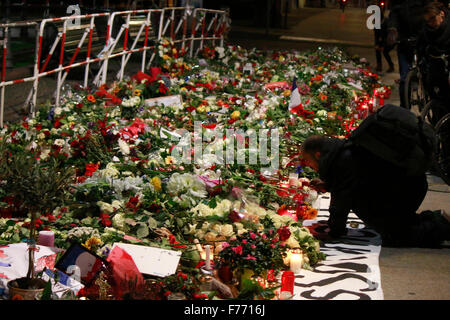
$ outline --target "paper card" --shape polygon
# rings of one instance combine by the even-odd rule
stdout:
[[[145,107],[149,107],[157,105],[171,106],[176,105],[182,105],[183,101],[182,100],[182,96],[180,95],[172,95],[170,96],[166,96],[153,98],[147,99],[145,101]]]
[[[162,277],[166,277],[175,273],[181,256],[181,252],[177,251],[161,249],[153,247],[120,243],[114,243],[112,250],[116,246],[118,246],[126,251],[133,259],[139,271],[144,274]]]

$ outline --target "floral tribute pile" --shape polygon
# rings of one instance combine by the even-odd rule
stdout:
[[[212,245],[213,267],[227,264],[234,269],[249,268],[258,274],[265,270],[281,271],[290,267],[283,263],[290,249],[299,248],[303,251],[303,267],[311,269],[326,256],[321,252],[319,243],[301,221],[314,218],[318,211],[311,206],[318,193],[308,185],[315,173],[300,165],[297,148],[308,135],[347,136],[367,113],[375,110],[390,93],[366,64],[336,48],[304,52],[266,52],[233,46],[204,49],[199,57],[189,58],[165,39],[159,46],[159,59],[156,66],[144,73],[140,72],[121,82],[110,83],[97,88],[67,88],[59,107],[49,104],[41,106],[35,117],[7,125],[0,132],[0,142],[10,157],[28,155],[41,165],[56,160],[59,170],[74,169],[69,198],[40,213],[40,217],[33,222],[38,230],[55,231],[55,246],[66,250],[74,240],[102,257],[107,257],[114,242],[122,242],[182,251],[178,273],[158,281],[158,290],[134,291],[134,298],[165,299],[172,291],[183,292],[188,299],[205,299],[196,285],[200,267],[205,264],[198,246]],[[195,123],[201,123],[201,145],[220,149],[230,143],[224,134],[227,129],[240,129],[246,132],[279,129],[279,168],[274,172],[265,172],[260,163],[252,164],[219,163],[213,153],[203,153],[198,162],[180,163],[172,152],[181,145],[173,136],[182,131],[193,132]],[[23,242],[29,235],[30,220],[21,204],[21,197],[15,197],[7,179],[0,182],[0,244]],[[146,99],[180,94],[182,102],[171,105],[146,105]],[[301,96],[301,104],[288,111],[294,76]],[[244,154],[249,155],[248,138],[235,134],[236,139],[244,139]],[[81,290],[78,296],[88,295],[87,290]],[[222,136],[211,142],[207,137]]]

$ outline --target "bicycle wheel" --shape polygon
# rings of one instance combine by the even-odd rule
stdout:
[[[436,135],[438,139],[438,146],[434,161],[434,165],[439,175],[444,181],[446,184],[450,185],[450,113],[445,115],[442,119],[440,119],[436,125],[435,129]]]
[[[445,115],[447,111],[438,103],[436,101],[430,100],[425,106],[422,110],[420,115],[423,121],[427,122],[436,128],[438,122],[443,114]]]
[[[418,110],[418,113],[422,111],[427,101],[426,96],[425,90],[422,82],[423,82],[418,73],[417,70],[414,69],[409,71],[405,81],[404,99],[407,109],[412,110],[415,106]]]

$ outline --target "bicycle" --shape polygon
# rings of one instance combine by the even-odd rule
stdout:
[[[414,48],[413,53],[413,59],[412,64],[405,81],[404,89],[404,99],[406,107],[410,110],[415,106],[417,107],[419,112],[423,112],[422,111],[425,105],[429,102],[429,98],[427,94],[425,89],[423,77],[419,60],[416,47],[416,43],[417,39],[414,37],[407,40],[410,47]]]
[[[433,162],[433,167],[441,178],[450,186],[450,114],[446,108],[440,104],[433,104],[433,100],[430,100],[423,109],[420,116],[421,116],[422,121],[427,121],[434,129],[437,139],[437,147]],[[450,79],[448,58],[449,54],[443,54],[436,56],[428,54],[429,57],[436,59],[442,59],[444,62],[444,72],[449,74],[449,86],[450,84]]]

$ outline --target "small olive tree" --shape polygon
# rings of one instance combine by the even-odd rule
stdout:
[[[31,220],[29,229],[30,233],[29,235],[30,243],[33,244],[36,240],[36,220],[44,212],[52,211],[57,207],[63,205],[70,195],[69,189],[74,179],[74,168],[65,168],[59,160],[52,158],[45,162],[36,159],[36,154],[24,149],[16,149],[0,143],[0,187],[4,194],[12,196],[21,203],[21,208],[26,210]],[[29,250],[29,265],[27,275],[28,279],[35,279],[34,258],[34,251],[32,245]]]

